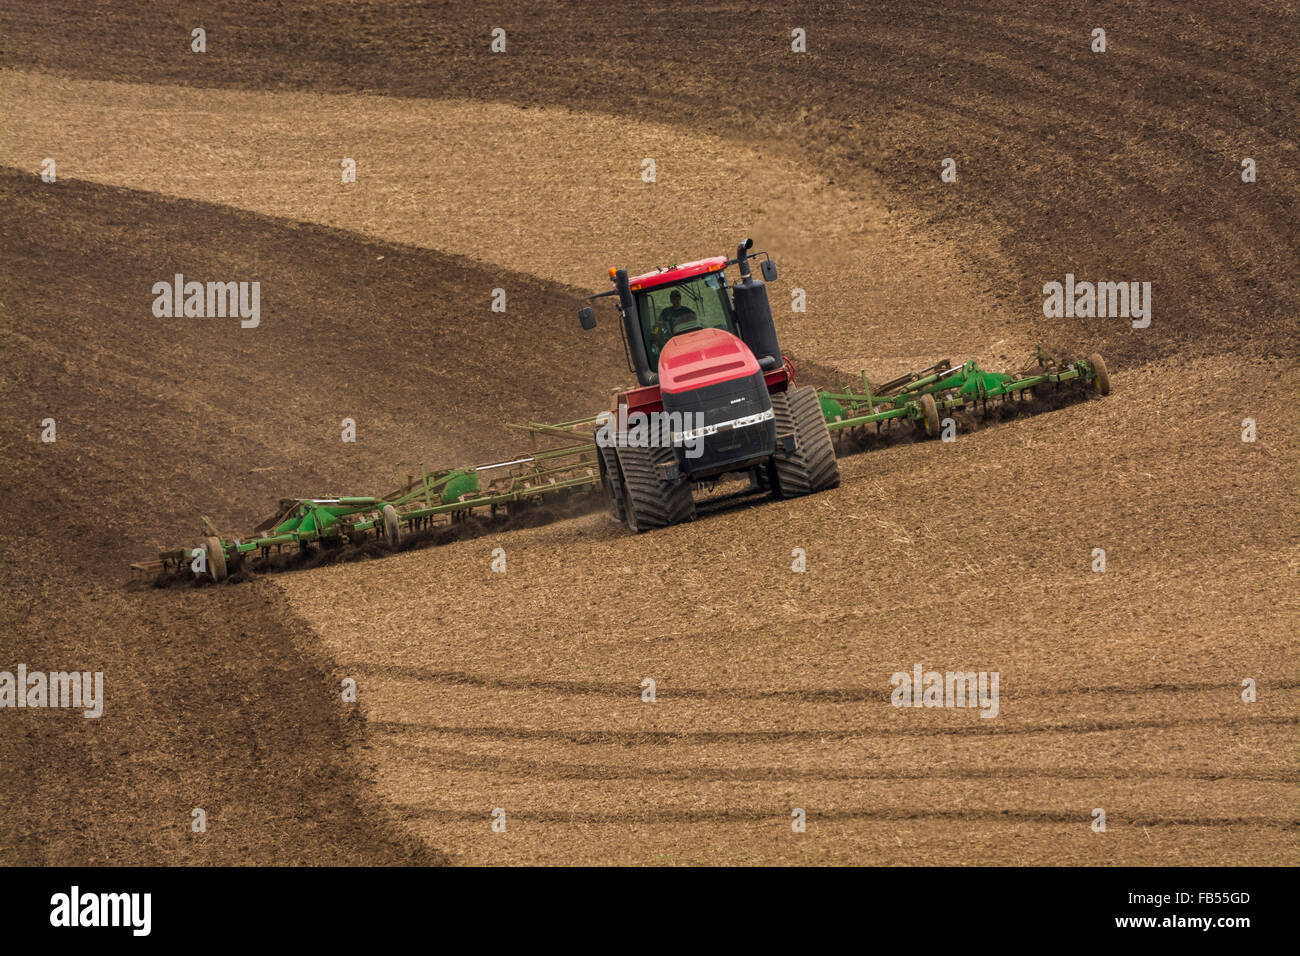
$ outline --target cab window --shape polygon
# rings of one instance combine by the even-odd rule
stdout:
[[[650,368],[657,369],[659,355],[665,343],[675,335],[706,328],[716,328],[736,333],[735,321],[726,287],[725,275],[720,271],[668,286],[663,286],[637,293],[637,309]]]

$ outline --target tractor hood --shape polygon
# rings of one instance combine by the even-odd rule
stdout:
[[[760,367],[752,352],[740,338],[722,329],[708,328],[675,336],[665,344],[660,354],[658,369],[660,390],[666,393],[680,393],[725,382],[759,373]]]

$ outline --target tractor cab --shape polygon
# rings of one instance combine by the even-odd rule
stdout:
[[[738,330],[724,271],[726,258],[703,260],[632,278],[628,281],[636,304],[639,328],[649,365],[657,370],[659,357],[666,343],[676,335],[708,329],[720,329],[736,335]]]
[[[641,386],[659,385],[660,359],[669,341],[676,337],[706,330],[718,330],[739,338],[751,352],[764,373],[781,368],[783,362],[764,282],[776,279],[776,267],[769,257],[761,261],[762,280],[751,274],[749,260],[766,254],[749,252],[753,241],[746,240],[738,245],[736,257],[716,256],[629,277],[626,270],[611,268],[608,273],[615,287],[588,300],[615,295],[630,363]],[[583,328],[595,328],[595,313],[591,307],[584,307],[579,314]],[[724,270],[733,264],[740,267],[740,279],[729,287]]]

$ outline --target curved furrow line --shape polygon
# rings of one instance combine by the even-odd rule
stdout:
[[[1168,718],[1122,721],[1092,721],[1011,727],[989,727],[984,724],[950,727],[913,727],[837,728],[798,730],[702,731],[664,731],[568,730],[481,726],[452,726],[421,722],[374,721],[366,724],[374,733],[393,735],[443,734],[460,737],[511,740],[552,740],[578,744],[670,745],[681,742],[702,743],[784,741],[824,741],[874,737],[924,737],[1018,736],[1042,734],[1080,734],[1200,726],[1227,727],[1300,726],[1300,715],[1227,721],[1216,717],[1194,718]]]
[[[510,815],[513,821],[566,824],[698,824],[753,823],[789,820],[789,810],[766,807],[727,807],[712,811],[694,810],[643,810],[626,812],[517,810]],[[984,822],[1067,824],[1076,825],[1089,819],[1088,810],[997,810],[991,809],[919,810],[865,808],[821,811],[808,810],[808,819],[828,822],[841,821],[869,821],[892,822],[915,820],[937,820],[957,823]],[[1264,827],[1290,830],[1300,828],[1300,818],[1257,816],[1222,817],[1206,816],[1126,815],[1116,812],[1107,814],[1107,827],[1196,827],[1209,828]],[[394,806],[395,813],[429,822],[482,822],[486,815],[482,809],[448,809],[411,805]]]
[[[488,690],[546,692],[569,696],[601,696],[625,698],[643,693],[639,682],[554,680],[526,677],[500,677],[455,670],[441,670],[411,665],[389,664],[378,666],[357,662],[351,665],[340,665],[348,674],[369,680],[380,679],[413,680],[448,686],[472,687]],[[716,688],[676,687],[666,681],[656,687],[656,696],[664,699],[747,700],[786,700],[811,703],[889,702],[891,689],[865,686],[832,688],[786,689],[730,687]],[[1122,685],[1076,686],[1015,690],[1015,697],[1022,699],[1055,698],[1070,696],[1136,696],[1152,693],[1183,693],[1240,690],[1240,683],[1202,681],[1172,684],[1162,683]],[[1300,679],[1268,680],[1269,690],[1300,690]],[[1009,693],[1010,683],[1003,685],[1003,693]]]
[[[688,782],[733,782],[737,783],[787,781],[844,782],[959,780],[1025,780],[1050,779],[1062,781],[1102,780],[1107,781],[1237,781],[1251,783],[1300,783],[1300,772],[1283,770],[1231,773],[1202,770],[1159,771],[1139,770],[1084,771],[1046,767],[937,767],[927,770],[906,769],[861,771],[824,769],[798,769],[782,766],[748,767],[647,768],[631,765],[566,763],[484,755],[468,757],[459,752],[433,747],[420,747],[423,756],[436,755],[435,765],[439,770],[500,772],[514,776],[549,779],[610,781],[615,780]]]

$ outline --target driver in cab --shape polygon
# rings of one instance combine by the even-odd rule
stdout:
[[[682,306],[682,298],[680,290],[675,289],[670,292],[670,305],[661,310],[652,332],[655,341],[652,347],[652,358],[656,358],[663,346],[674,334],[677,323],[694,321],[696,317],[695,313],[689,308]]]
[[[661,310],[658,319],[658,327],[671,333],[678,321],[695,319],[695,314],[692,310],[681,305],[682,298],[680,290],[673,289],[670,294],[670,305]]]

